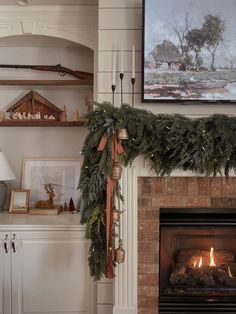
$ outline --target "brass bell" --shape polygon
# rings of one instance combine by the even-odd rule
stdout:
[[[112,212],[112,219],[113,223],[115,223],[119,222],[120,218],[120,214],[119,210],[118,210],[114,208]]]
[[[118,140],[128,140],[128,133],[126,128],[120,128],[122,129],[118,129],[117,132],[117,136]]]
[[[123,263],[125,259],[125,250],[123,248],[122,240],[119,240],[119,246],[116,250],[115,248],[114,255],[114,261],[118,263]]]
[[[115,162],[112,168],[111,178],[116,181],[117,181],[121,178],[122,168],[117,164],[119,163]]]

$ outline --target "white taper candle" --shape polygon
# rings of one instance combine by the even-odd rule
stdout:
[[[123,48],[121,49],[120,62],[120,73],[122,73],[123,75],[124,71],[124,59],[123,52]]]
[[[112,74],[112,85],[116,85],[116,60],[115,51],[113,51],[113,59]]]
[[[132,78],[135,78],[135,48],[133,45],[132,52]]]

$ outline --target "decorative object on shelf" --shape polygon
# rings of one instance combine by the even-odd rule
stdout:
[[[35,203],[35,207],[37,208],[41,208],[52,209],[54,208],[54,204],[53,199],[55,196],[55,194],[53,186],[50,182],[49,184],[44,184],[44,188],[46,192],[48,195],[48,199],[46,200],[39,200]]]
[[[107,223],[106,219],[110,217],[108,209],[114,207],[114,198],[123,200],[119,192],[119,181],[114,181],[110,178],[114,162],[114,136],[119,128],[127,128],[129,139],[121,143],[125,152],[120,154],[119,163],[125,166],[130,165],[136,157],[142,155],[146,159],[150,160],[150,165],[159,176],[169,175],[175,169],[187,170],[210,176],[219,173],[229,176],[229,171],[236,168],[236,117],[229,117],[225,115],[215,115],[198,119],[191,119],[177,114],[173,115],[163,114],[156,115],[150,112],[126,105],[119,107],[113,107],[111,103],[98,104],[96,109],[87,115],[89,132],[84,144],[82,153],[84,162],[82,166],[79,187],[81,194],[79,205],[81,216],[81,223],[86,225],[86,237],[91,240],[91,244],[89,256],[89,264],[91,276],[98,280],[107,274],[108,269],[107,248],[112,248],[111,242],[107,237],[107,229],[112,218]]]
[[[55,206],[60,206],[64,204],[66,200],[68,200],[72,197],[75,203],[78,203],[79,195],[77,188],[78,183],[80,175],[80,162],[79,158],[68,158],[64,159],[43,158],[28,158],[23,160],[22,175],[22,187],[31,190],[30,199],[30,207],[34,207],[36,202],[40,199],[44,199],[45,195],[45,191],[44,186],[50,184],[54,187],[55,195],[53,202]]]
[[[68,207],[67,202],[64,202],[63,211],[67,211],[68,209]]]
[[[67,121],[67,109],[65,105],[64,106],[64,110],[61,112],[60,117],[60,121],[64,121],[63,122]]]
[[[74,203],[72,198],[70,198],[69,205],[68,211],[69,210],[71,212],[75,212],[76,211]]]
[[[53,116],[55,120],[59,121],[60,114],[63,113],[61,109],[57,107],[45,98],[38,93],[34,91],[31,91],[19,100],[13,105],[9,108],[8,107],[7,112],[10,112],[13,120],[29,120],[31,119],[41,121],[43,116],[43,119],[48,119],[49,116]]]
[[[85,96],[84,100],[87,113],[91,112],[92,110],[93,112],[93,101],[92,94],[89,94]]]
[[[119,246],[116,250],[115,248],[114,260],[115,262],[120,263],[124,263],[125,257],[125,251],[123,247],[123,243],[122,240],[119,240]]]
[[[30,190],[22,189],[13,189],[11,192],[10,206],[9,211],[10,213],[19,214],[24,214],[28,212],[29,206],[29,200]]]
[[[73,116],[72,120],[75,121],[79,121],[79,113],[77,109],[73,114]]]
[[[124,71],[124,52],[122,47],[120,55],[120,78],[121,94],[121,105],[123,105],[124,104],[123,99],[123,87]]]
[[[2,151],[1,153],[0,151],[0,212],[4,209],[5,201],[6,203],[7,193],[7,186],[5,182],[5,181],[9,181],[17,179],[16,178],[12,170],[10,165],[5,156]]]
[[[68,68],[61,65],[62,64],[52,65],[18,65],[4,64],[0,64],[0,68],[4,68],[23,69],[29,69],[39,71],[55,72],[59,73],[60,76],[64,76],[64,75],[68,74],[77,78],[77,79],[84,80],[93,80],[93,73],[86,72],[82,71],[74,71]]]
[[[0,122],[4,121],[5,119],[5,115],[4,111],[0,111]]]

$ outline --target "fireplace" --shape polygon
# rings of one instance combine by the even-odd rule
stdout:
[[[233,207],[228,209],[222,208],[160,208],[160,236],[159,265],[160,269],[159,274],[159,313],[236,313],[236,211]]]

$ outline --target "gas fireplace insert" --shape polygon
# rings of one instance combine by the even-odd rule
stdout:
[[[160,208],[160,282],[159,313],[227,313],[236,314],[236,209],[194,208]]]

